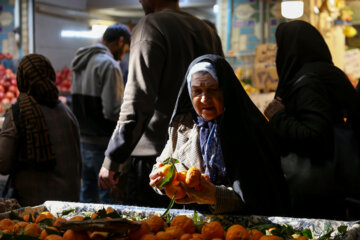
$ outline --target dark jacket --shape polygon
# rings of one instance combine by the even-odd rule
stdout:
[[[291,152],[310,160],[311,169],[323,169],[315,175],[319,177],[317,183],[308,188],[291,185],[293,181],[289,178],[290,193],[297,192],[297,197],[292,196],[294,214],[303,217],[335,217],[345,213],[345,197],[355,197],[349,183],[345,184],[346,168],[356,168],[357,166],[346,166],[347,156],[342,154],[340,159],[334,158],[336,152],[335,126],[341,126],[354,130],[354,139],[352,143],[355,149],[360,149],[360,103],[358,95],[343,71],[333,65],[331,54],[321,34],[309,23],[302,21],[293,21],[278,25],[276,37],[278,47],[276,60],[279,83],[275,96],[281,98],[285,108],[274,114],[270,121],[270,125],[280,144],[282,155],[285,156]],[[344,170],[337,168],[328,179],[325,173],[326,165],[338,160],[340,166],[345,166]],[[313,190],[319,182],[325,186],[331,186],[319,194],[319,190]],[[289,159],[284,157],[284,164],[289,163]],[[336,205],[340,206],[335,209],[329,209]],[[357,183],[349,181],[352,186]],[[309,169],[305,174],[311,174]],[[330,179],[335,182],[330,184]]]
[[[168,136],[167,129],[179,89],[188,66],[192,60],[201,55],[209,53],[223,55],[220,39],[214,30],[201,20],[182,11],[166,10],[149,14],[142,18],[132,32],[128,80],[124,95],[124,101],[121,110],[118,124],[110,141],[106,153],[106,158],[103,166],[109,169],[113,166],[127,160],[129,156],[158,156],[164,147]]]

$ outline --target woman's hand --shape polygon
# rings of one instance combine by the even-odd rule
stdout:
[[[201,178],[201,183],[200,181],[201,186],[201,190],[195,190],[197,189],[187,187],[185,183],[181,182],[181,186],[184,188],[187,193],[187,197],[175,201],[176,203],[181,204],[188,204],[192,203],[203,204],[209,204],[211,205],[216,204],[216,186],[210,182],[206,180],[202,175]]]
[[[159,168],[155,168],[157,169],[154,169],[152,173],[149,175],[150,181],[149,185],[152,187],[157,187],[159,188],[160,183],[159,185],[161,178],[162,180],[163,175],[161,171],[160,172]]]
[[[278,97],[276,97],[276,98],[272,100],[266,108],[264,112],[265,116],[270,120],[273,116],[276,113],[281,110],[283,110],[285,109],[285,105],[282,103],[282,99]]]

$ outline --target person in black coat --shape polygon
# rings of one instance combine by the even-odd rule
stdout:
[[[276,63],[279,81],[274,100],[268,106],[264,112],[269,120],[271,128],[276,135],[281,148],[282,156],[286,156],[290,153],[294,153],[301,157],[309,158],[312,164],[323,166],[333,159],[335,151],[334,144],[334,125],[345,125],[352,128],[357,139],[359,138],[360,110],[358,96],[344,72],[333,64],[331,54],[326,43],[317,29],[307,22],[297,20],[280,24],[276,31],[277,52]],[[348,193],[341,192],[340,181],[336,182],[330,191],[326,189],[330,182],[324,182],[320,177],[320,181],[309,184],[308,188],[313,188],[316,184],[323,185],[324,193],[320,196],[306,195],[307,189],[290,189],[291,193],[297,192],[296,198],[292,194],[292,208],[294,216],[309,217],[321,217],[332,218],[336,216],[344,216],[345,212],[344,196]],[[334,204],[342,205],[334,209]],[[358,141],[356,148],[359,149]]]

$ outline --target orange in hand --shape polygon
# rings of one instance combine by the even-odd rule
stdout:
[[[176,200],[184,198],[186,196],[186,192],[182,187],[180,184],[180,182],[176,180],[173,180],[172,182],[165,186],[165,192],[168,197],[171,198],[175,197],[174,199]]]
[[[200,170],[194,167],[191,167],[187,172],[187,173],[186,177],[185,182],[188,187],[195,187],[199,185],[201,180],[201,174]]]

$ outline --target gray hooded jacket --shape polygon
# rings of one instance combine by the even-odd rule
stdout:
[[[72,90],[72,105],[73,111],[79,122],[82,141],[95,144],[106,145],[115,127],[119,114],[120,108],[123,98],[124,86],[121,71],[118,63],[114,60],[113,56],[109,50],[105,45],[99,43],[82,48],[77,51],[71,65],[71,70],[73,71]]]

